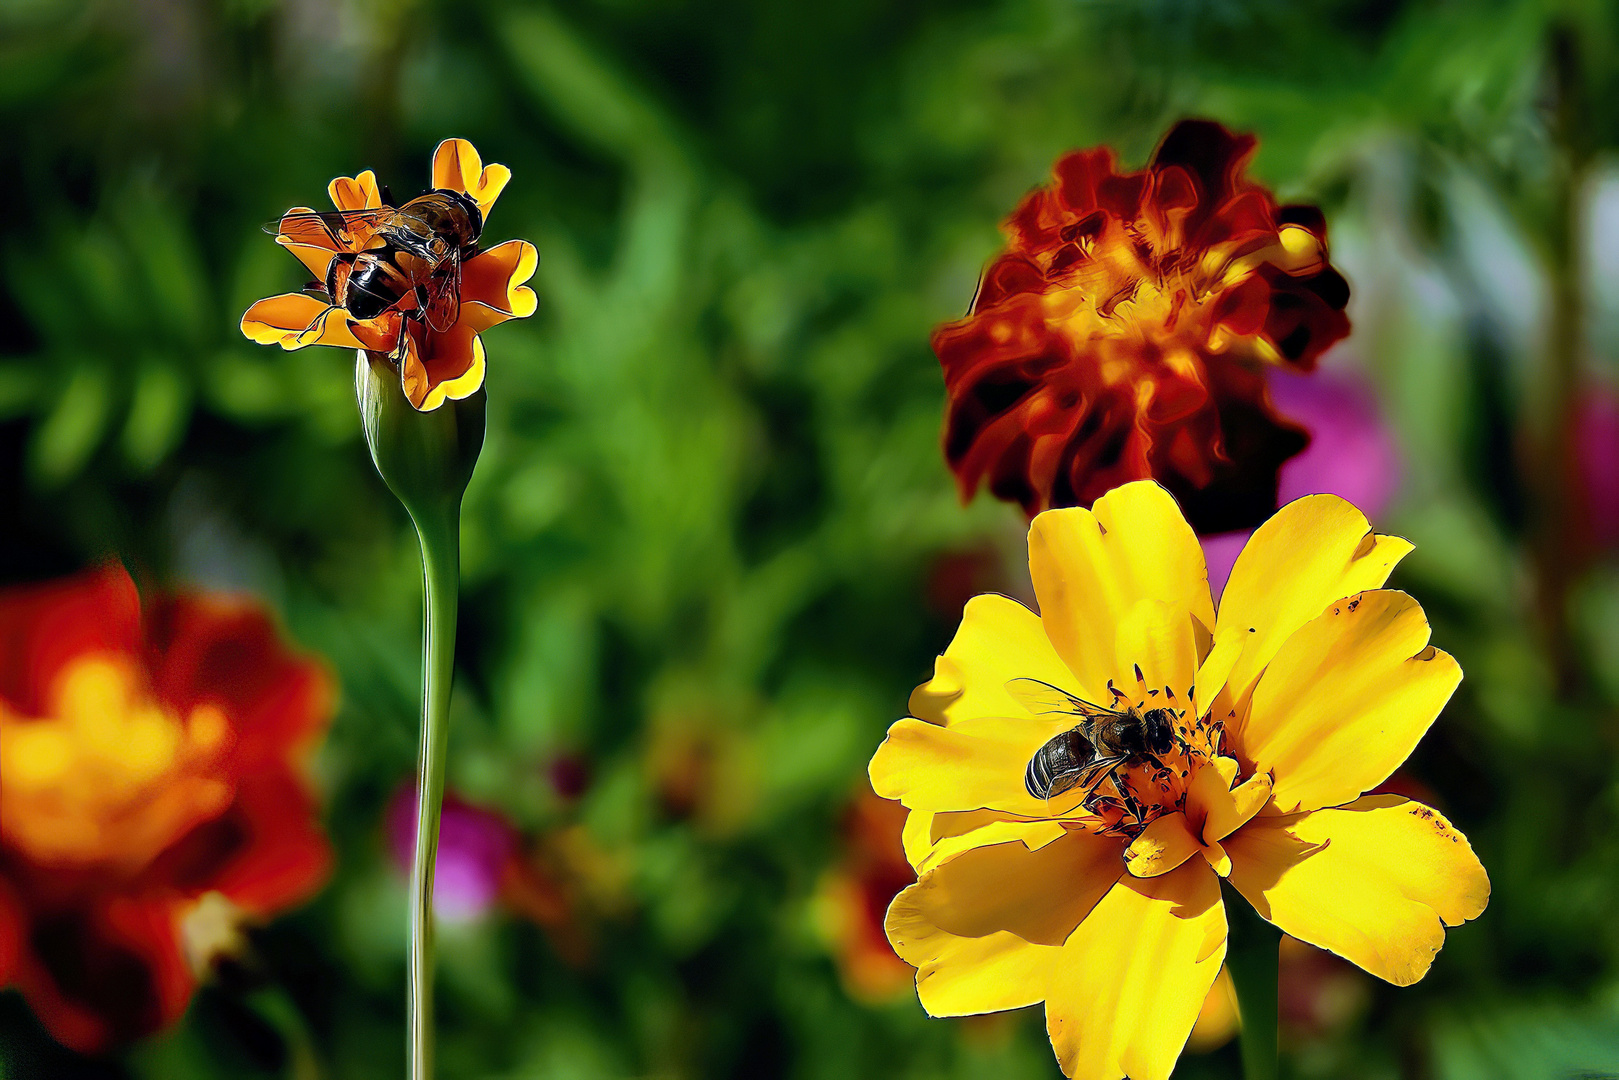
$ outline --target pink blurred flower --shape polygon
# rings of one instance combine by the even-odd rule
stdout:
[[[1278,506],[1310,494],[1326,493],[1341,496],[1373,518],[1385,508],[1400,484],[1401,464],[1392,433],[1385,424],[1373,393],[1361,379],[1347,374],[1323,370],[1312,375],[1297,375],[1278,370],[1269,373],[1271,394],[1277,413],[1306,428],[1312,438],[1308,448],[1282,465],[1278,485]],[[1202,537],[1203,545],[1211,588],[1218,599],[1238,554],[1250,536],[1249,530]],[[1619,423],[1619,409],[1612,418]]]
[[[1577,466],[1584,491],[1592,540],[1601,548],[1619,546],[1619,394],[1605,385],[1590,386],[1583,395],[1575,420]]]
[[[500,898],[510,862],[517,853],[517,833],[502,815],[467,803],[451,793],[446,793],[442,812],[434,894],[437,915],[446,922],[468,922],[482,917]],[[415,851],[416,790],[413,782],[401,788],[391,801],[386,814],[389,848],[396,865],[408,874]]]

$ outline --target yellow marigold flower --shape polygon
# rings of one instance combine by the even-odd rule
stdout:
[[[332,180],[328,190],[336,210],[320,213],[296,206],[282,216],[276,237],[315,277],[305,291],[258,300],[243,316],[242,331],[253,341],[293,350],[310,345],[327,345],[387,355],[399,371],[404,394],[416,409],[429,412],[448,400],[466,399],[484,384],[485,350],[479,333],[501,321],[531,316],[538,306],[535,293],[524,285],[537,267],[538,253],[528,241],[511,240],[483,250],[479,244],[489,212],[512,174],[505,165],[484,165],[471,142],[452,138],[439,144],[432,161],[432,189],[396,207],[371,171]]]
[[[1336,496],[1316,495],[1289,504],[1257,530],[1236,563],[1216,615],[1198,542],[1169,494],[1146,480],[1114,489],[1093,507],[1043,512],[1030,526],[1030,566],[1041,615],[1001,595],[976,596],[967,606],[957,635],[875,755],[869,769],[874,791],[906,806],[905,853],[921,877],[890,905],[885,928],[898,954],[916,968],[920,1002],[936,1017],[1045,1004],[1050,1037],[1065,1074],[1095,1080],[1168,1078],[1221,967],[1228,933],[1219,879],[1225,877],[1267,919],[1294,937],[1336,953],[1398,986],[1421,979],[1443,942],[1445,929],[1480,915],[1488,900],[1489,879],[1465,838],[1437,811],[1396,795],[1368,795],[1408,756],[1460,682],[1459,665],[1430,644],[1426,617],[1412,597],[1380,587],[1411,544],[1374,533],[1359,510]]]

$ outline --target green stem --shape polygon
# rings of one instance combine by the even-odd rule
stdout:
[[[424,574],[424,647],[421,738],[418,771],[418,802],[411,882],[411,908],[408,999],[410,1080],[431,1080],[433,1073],[433,895],[445,768],[458,601],[459,547],[459,501],[448,514],[413,514],[421,546]]]
[[[1225,890],[1229,933],[1226,965],[1235,986],[1241,1018],[1241,1050],[1245,1080],[1276,1080],[1278,1073],[1278,977],[1280,930],[1260,916],[1241,895],[1228,886]]]

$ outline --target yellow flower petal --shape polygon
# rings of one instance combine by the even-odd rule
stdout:
[[[908,717],[893,724],[869,765],[869,776],[873,789],[880,797],[899,800],[911,810],[966,811],[986,808],[1029,818],[1054,816],[1045,801],[1030,797],[1023,783],[1027,766],[1034,753],[1056,734],[1072,726],[1072,718],[1051,720],[980,717],[952,722],[949,728]]]
[[[364,347],[349,329],[344,311],[307,294],[295,293],[270,297],[254,303],[243,316],[241,327],[243,334],[258,344],[277,344],[289,351],[312,345],[326,345],[354,349]]]
[[[1195,781],[1188,793],[1188,813],[1194,820],[1201,815],[1203,821],[1200,836],[1205,844],[1213,845],[1223,840],[1253,818],[1270,800],[1273,784],[1269,773],[1258,773],[1232,789],[1222,784],[1212,792]],[[1206,769],[1202,771],[1215,775],[1215,770]]]
[[[957,1015],[1020,1007],[1043,999],[1051,967],[1061,955],[1061,946],[1122,873],[1118,841],[1076,832],[1032,852],[1018,842],[975,848],[932,869],[896,897],[885,920],[889,938],[900,956],[918,969],[918,993],[925,1008],[934,1016]]]
[[[1216,649],[1227,643],[1241,643],[1241,653],[1235,660],[1225,687],[1239,716],[1258,677],[1290,635],[1317,616],[1332,602],[1358,592],[1381,587],[1396,564],[1413,548],[1402,538],[1374,534],[1361,511],[1334,495],[1312,495],[1289,503],[1256,530],[1237,559],[1222,597],[1215,634]]]
[[[1018,602],[1004,596],[989,594],[969,599],[954,639],[936,664],[934,678],[913,692],[909,705],[913,716],[941,725],[972,717],[1028,717],[1029,710],[1008,692],[1007,683],[1017,679],[1033,679],[1076,691],[1071,673],[1053,649],[1038,616]]]
[[[335,207],[343,211],[380,208],[382,204],[380,190],[373,171],[366,170],[354,177],[339,177],[332,180],[328,187],[328,192]]]
[[[978,938],[965,938],[947,934],[915,915],[906,895],[912,885],[898,895],[889,908],[887,928],[891,943],[902,958],[917,967],[916,987],[920,1003],[929,1014],[936,1017],[971,1015],[1024,1007],[1041,1001],[1055,965],[1061,960],[1062,946],[1034,945],[1006,930]]]
[[[1048,820],[1040,821],[1027,821],[1019,819],[1004,819],[986,824],[978,828],[935,841],[915,867],[919,873],[924,873],[967,852],[978,848],[1015,841],[1032,851],[1063,838],[1069,832],[1060,822]]]
[[[920,873],[924,863],[936,864],[941,858],[967,847],[1005,840],[988,840],[992,834],[985,831],[989,826],[1011,822],[1032,827],[1016,836],[1032,849],[1061,835],[1061,824],[1053,821],[1034,822],[998,811],[981,809],[961,812],[910,811],[902,832],[902,842],[908,862]],[[975,837],[973,843],[956,843],[957,839],[971,834]]]
[[[914,869],[918,867],[933,845],[932,828],[937,815],[930,811],[913,810],[907,816],[902,832],[902,844],[907,860]]]
[[[1178,710],[1189,709],[1198,667],[1192,619],[1184,610],[1163,601],[1142,599],[1135,604],[1118,624],[1115,648],[1121,667],[1116,675],[1118,688],[1134,695],[1138,687],[1131,682],[1131,676],[1138,671],[1142,695],[1150,695],[1148,706],[1160,706]],[[1103,704],[1113,705],[1111,695],[1098,700]],[[1188,712],[1187,723],[1194,718]]]
[[[1393,795],[1364,797],[1346,807],[1316,811],[1295,817],[1257,817],[1224,842],[1233,862],[1230,880],[1261,914],[1293,937],[1334,952],[1395,985],[1408,985],[1423,978],[1444,940],[1444,928],[1477,917],[1489,902],[1489,879],[1465,837],[1435,810]]]
[[[1121,658],[1126,672],[1133,659],[1115,657],[1116,628],[1141,599],[1162,601],[1211,627],[1214,615],[1201,548],[1172,498],[1153,481],[1126,483],[1097,500],[1091,512],[1078,507],[1049,511],[1036,517],[1029,532],[1030,568],[1045,627],[1054,647],[1076,677],[1080,695],[1099,702],[1106,693],[1106,680],[1118,677]]]
[[[1202,860],[1193,860],[1162,876],[1143,880],[1126,874],[1068,939],[1052,975],[1046,1006],[1048,1032],[1065,1075],[1078,1080],[1167,1080],[1223,963],[1227,930],[1218,879]]]
[[[1241,656],[1245,640],[1238,638],[1215,643],[1199,668],[1193,693],[1193,715],[1199,717],[1206,715],[1220,695],[1237,660]]]
[[[1343,805],[1383,782],[1410,754],[1461,681],[1460,668],[1448,654],[1428,646],[1429,627],[1421,607],[1404,592],[1378,590],[1342,600],[1287,639],[1254,688],[1250,712],[1234,740],[1238,755],[1256,771],[1274,775],[1274,804],[1283,813]]]
[[[1200,849],[1201,843],[1192,831],[1185,813],[1173,812],[1159,817],[1150,823],[1130,845],[1124,855],[1126,866],[1131,874],[1140,878],[1156,877],[1174,870]]]
[[[511,170],[504,165],[494,164],[484,167],[480,156],[471,143],[463,139],[445,139],[435,150],[432,166],[433,188],[466,192],[479,204],[486,223],[490,210],[511,176]]]

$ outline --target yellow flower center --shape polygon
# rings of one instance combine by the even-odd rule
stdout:
[[[103,654],[83,656],[64,668],[49,691],[45,718],[23,717],[0,702],[0,837],[39,863],[72,866],[110,863],[130,869],[140,868],[191,827],[224,811],[233,796],[232,783],[212,773],[232,737],[229,722],[217,706],[202,704],[181,719],[152,700],[137,667],[127,657]]]
[[[1162,232],[1146,220],[1128,222],[1108,217],[1098,222],[1095,235],[1077,235],[1069,244],[1038,256],[1049,279],[1061,280],[1063,286],[1046,293],[1042,300],[1048,321],[1063,326],[1068,336],[1097,350],[1103,384],[1112,385],[1140,377],[1139,350],[1145,347],[1176,371],[1195,365],[1197,351],[1224,352],[1236,338],[1228,329],[1213,325],[1217,299],[1253,276],[1266,263],[1295,275],[1325,264],[1325,254],[1318,238],[1306,228],[1283,224],[1273,241],[1225,242],[1199,252],[1183,249],[1175,226]],[[1245,342],[1263,362],[1278,363],[1282,358],[1264,337],[1247,335]]]

